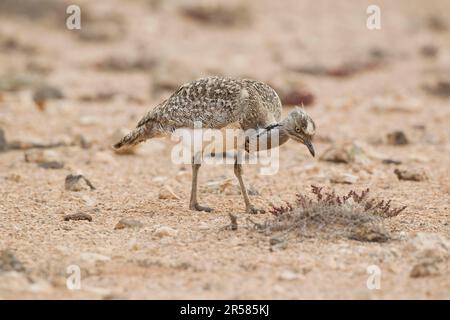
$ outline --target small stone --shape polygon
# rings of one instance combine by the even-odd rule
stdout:
[[[395,132],[388,133],[387,136],[387,142],[392,145],[405,145],[409,143],[409,142],[404,132],[402,131],[393,131]]]
[[[72,220],[77,221],[85,220],[91,222],[92,220],[92,216],[86,213],[82,212],[77,212],[79,213],[69,214],[64,216],[64,221],[68,221]]]
[[[119,221],[114,228],[116,230],[128,228],[134,229],[138,229],[143,227],[143,225],[140,221],[132,219],[126,218],[124,218]]]
[[[336,174],[329,180],[333,183],[348,184],[352,184],[356,183],[359,179],[359,177],[351,174],[345,173],[339,173],[341,174]]]
[[[178,231],[170,227],[164,226],[157,228],[154,233],[155,235],[156,236],[161,238],[166,237],[173,237],[177,235]]]
[[[339,163],[350,163],[354,161],[354,156],[351,151],[347,147],[343,146],[331,146],[331,147],[325,150],[322,155],[321,154],[320,160],[325,161]]]
[[[23,265],[15,256],[11,251],[7,250],[1,250],[0,253],[0,272],[13,271],[21,272],[25,271],[25,269]]]
[[[180,199],[174,192],[170,186],[165,185],[160,189],[158,197],[159,197],[159,199],[167,200],[171,199],[172,200],[178,200]]]
[[[82,175],[75,175],[69,174],[71,175],[66,176],[65,183],[65,189],[71,191],[80,191],[86,189],[87,189],[88,186],[90,190],[95,190],[95,188],[88,179],[87,179]]]
[[[416,181],[424,181],[428,179],[428,177],[425,171],[421,169],[395,169],[394,172],[397,176],[399,180]]]

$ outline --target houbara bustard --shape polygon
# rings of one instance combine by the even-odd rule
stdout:
[[[205,77],[183,85],[166,100],[147,113],[138,123],[137,127],[114,145],[114,149],[135,145],[148,139],[169,134],[180,128],[193,128],[200,123],[202,128],[219,129],[238,126],[243,130],[253,129],[254,135],[249,137],[246,142],[252,139],[268,139],[269,142],[265,144],[266,148],[272,148],[284,143],[290,138],[307,146],[312,156],[316,155],[311,140],[315,133],[315,124],[302,108],[294,108],[285,119],[281,120],[282,105],[277,93],[268,85],[262,82],[248,79],[237,79],[222,77]],[[198,172],[201,165],[193,155],[192,160],[192,186],[189,209],[203,211],[212,211],[209,207],[199,205],[197,201],[197,182]],[[242,164],[236,156],[234,163],[234,172],[239,182],[248,214],[262,212],[251,204],[242,176]],[[248,143],[245,143],[243,148],[248,152]],[[271,136],[278,137],[277,141],[271,141]]]

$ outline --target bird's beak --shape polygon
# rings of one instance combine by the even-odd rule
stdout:
[[[313,146],[311,142],[309,141],[305,141],[304,143],[313,157],[315,157],[315,151]]]

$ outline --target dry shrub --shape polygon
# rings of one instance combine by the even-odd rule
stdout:
[[[391,208],[391,200],[377,200],[369,197],[369,188],[359,193],[353,190],[342,196],[337,195],[334,191],[324,192],[322,187],[312,186],[312,192],[315,198],[311,198],[298,193],[295,204],[286,203],[286,205],[278,207],[273,206],[270,210],[274,217],[268,220],[263,224],[255,224],[258,230],[270,234],[277,232],[296,233],[301,237],[308,238],[336,239],[345,238],[361,241],[382,242],[388,241],[390,237],[383,223],[384,218],[396,216],[407,207]]]

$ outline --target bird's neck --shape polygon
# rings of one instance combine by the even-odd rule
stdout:
[[[249,151],[249,143],[253,143],[251,148],[255,151],[258,151],[275,148],[283,144],[288,141],[289,137],[286,130],[284,126],[280,123],[266,127],[264,131],[258,134],[249,137],[246,143],[246,150]]]

